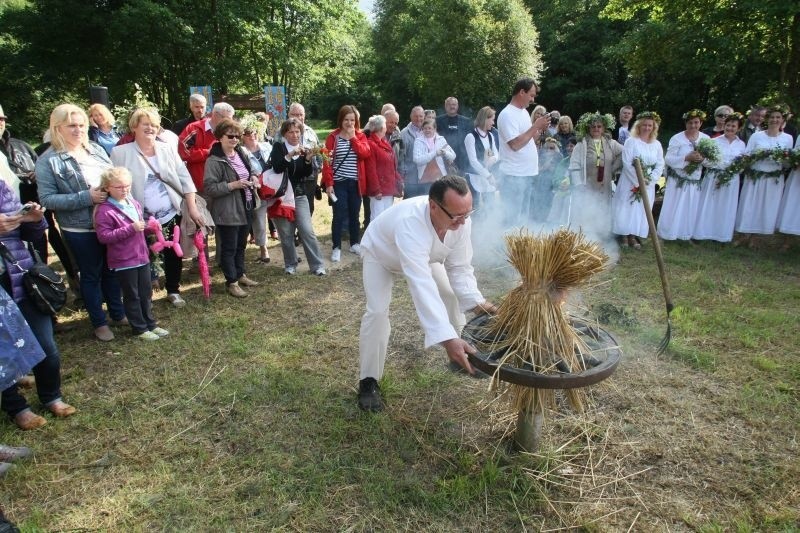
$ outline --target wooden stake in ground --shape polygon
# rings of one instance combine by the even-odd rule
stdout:
[[[502,354],[499,362],[543,374],[561,372],[579,372],[585,370],[582,354],[589,354],[589,349],[571,326],[565,314],[563,305],[569,291],[582,286],[595,274],[602,271],[609,258],[598,244],[586,240],[582,234],[563,229],[549,235],[535,236],[523,230],[506,236],[509,261],[521,275],[520,285],[512,290],[500,305],[496,316],[489,327],[491,333],[498,341],[493,349]],[[555,407],[555,392],[551,389],[537,389],[511,384],[506,392],[513,408],[518,412],[516,442],[518,448],[531,452],[537,450],[545,409]],[[575,410],[582,410],[584,396],[580,389],[567,389],[566,395]]]

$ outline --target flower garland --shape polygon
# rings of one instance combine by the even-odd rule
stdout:
[[[643,119],[649,119],[653,120],[657,124],[661,125],[661,119],[660,115],[656,112],[652,111],[641,111],[636,117],[636,121]]]
[[[728,185],[735,175],[740,174],[745,178],[756,180],[764,178],[771,178],[777,181],[783,174],[785,168],[794,168],[800,166],[800,149],[791,150],[782,148],[775,148],[766,150],[758,150],[748,154],[743,154],[735,158],[727,168],[721,170],[716,173],[717,188]],[[769,160],[782,166],[779,170],[768,171],[759,171],[752,168],[753,163]]]
[[[697,109],[692,109],[682,115],[682,118],[685,122],[693,118],[700,118],[701,122],[705,121],[707,115],[704,111]]]
[[[602,123],[604,128],[605,132],[611,132],[614,128],[616,123],[613,115],[607,113],[602,115],[598,110],[593,113],[584,113],[579,119],[575,129],[578,135],[579,140],[587,136],[591,125],[598,122]]]
[[[702,179],[694,180],[688,178],[701,166],[701,162],[689,162],[683,170],[684,175],[681,175],[674,169],[667,167],[667,176],[677,181],[678,188],[681,188],[688,183],[698,187],[702,184]],[[704,137],[696,143],[695,150],[703,156],[705,160],[712,164],[716,164],[720,162],[721,154],[719,147],[713,140]]]

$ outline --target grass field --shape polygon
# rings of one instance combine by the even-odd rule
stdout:
[[[7,422],[0,426],[0,443],[32,446],[37,455],[4,477],[0,502],[24,531],[393,531],[525,531],[576,528],[585,531],[797,531],[800,526],[800,467],[797,434],[800,423],[800,370],[798,318],[800,303],[800,253],[779,254],[773,242],[760,252],[707,243],[696,246],[667,243],[665,250],[675,301],[672,344],[665,356],[654,356],[654,348],[665,331],[666,315],[652,250],[625,251],[592,291],[571,298],[576,309],[602,315],[626,352],[617,374],[591,390],[592,404],[584,415],[562,410],[547,416],[543,449],[536,455],[512,454],[507,447],[513,419],[487,390],[488,382],[447,371],[443,350],[422,350],[422,335],[403,281],[396,283],[387,374],[382,383],[388,409],[381,415],[363,414],[356,406],[358,328],[364,300],[358,263],[351,254],[324,279],[302,273],[292,277],[283,274],[279,245],[271,245],[272,265],[255,265],[256,248],[248,249],[248,276],[263,283],[245,300],[225,296],[222,277],[215,271],[212,300],[203,300],[195,271],[184,272],[186,309],[172,309],[161,292],[156,294],[155,315],[172,334],[159,342],[145,343],[118,329],[114,343],[93,341],[85,312],[68,312],[63,319],[79,327],[57,337],[61,348],[65,399],[79,408],[78,415],[23,434]],[[507,269],[479,269],[484,294],[498,301],[511,285]],[[325,255],[329,255],[329,209],[320,205],[315,217]]]

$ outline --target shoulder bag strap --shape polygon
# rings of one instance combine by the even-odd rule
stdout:
[[[154,168],[149,161],[146,156],[137,149],[137,153],[144,161],[153,173],[157,179],[169,187],[178,194],[182,198],[186,198],[183,192],[178,190],[170,183],[164,180],[160,175]]]
[[[0,255],[7,263],[16,267],[19,271],[23,272],[23,273],[28,271],[24,269],[18,264],[18,262],[2,240],[0,240]]]
[[[344,157],[340,160],[339,164],[335,167],[332,173],[334,176],[346,159],[347,157],[350,153],[352,149],[352,138],[348,144],[348,149]]]

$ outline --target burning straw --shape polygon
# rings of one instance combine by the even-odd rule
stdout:
[[[506,236],[509,261],[521,275],[521,284],[511,291],[500,305],[495,319],[490,321],[489,330],[492,337],[498,339],[492,348],[495,353],[501,353],[500,363],[543,374],[559,372],[580,372],[586,368],[582,355],[590,351],[572,327],[565,314],[563,305],[570,290],[584,286],[593,275],[602,271],[609,258],[598,244],[586,240],[582,234],[563,229],[549,235],[535,236],[523,230]],[[547,389],[537,389],[511,384],[506,392],[513,408],[520,413],[519,421],[523,422],[524,414],[542,414],[546,408],[555,407],[555,391]],[[579,389],[570,389],[565,392],[573,407],[579,411],[583,409],[583,395]]]

